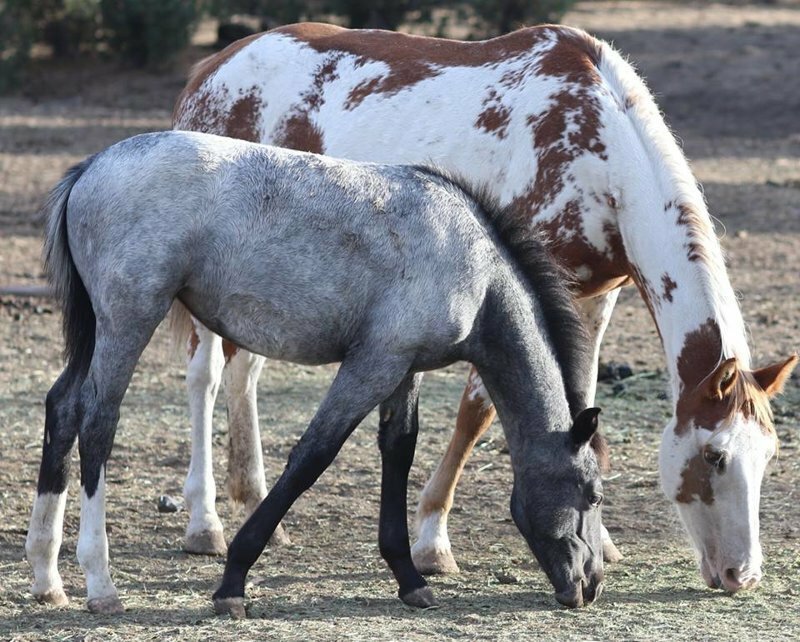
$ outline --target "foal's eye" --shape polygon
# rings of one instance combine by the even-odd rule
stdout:
[[[590,496],[590,500],[589,500],[592,507],[597,508],[603,501],[603,495],[596,493],[595,493]]]
[[[725,460],[725,452],[714,450],[707,447],[703,449],[703,459],[710,465],[720,469],[720,470],[724,469],[726,461]]]

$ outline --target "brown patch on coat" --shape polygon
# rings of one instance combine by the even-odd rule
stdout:
[[[239,351],[241,349],[233,343],[227,340],[223,339],[222,346],[223,353],[226,365]]]
[[[394,94],[440,74],[442,70],[451,67],[480,67],[496,64],[528,53],[535,45],[555,39],[557,44],[564,40],[599,58],[600,44],[581,32],[564,27],[544,26],[522,29],[500,37],[478,42],[465,42],[375,30],[351,30],[315,23],[303,23],[277,28],[275,32],[288,35],[321,53],[334,51],[347,53],[357,57],[356,65],[362,66],[370,61],[382,62],[388,67],[386,73],[363,81],[352,90],[345,105],[349,110],[357,107],[367,96],[375,94]],[[549,68],[560,73],[567,68],[567,64],[552,60]]]
[[[672,292],[677,288],[677,283],[666,273],[662,274],[663,295],[663,299],[671,303],[673,300]]]
[[[731,385],[727,387],[721,397],[714,391],[713,375],[724,363],[720,329],[715,320],[709,318],[706,322],[686,335],[677,363],[678,375],[683,384],[676,405],[676,435],[684,435],[691,425],[715,431],[740,413],[747,419],[755,420],[765,435],[776,438],[768,394],[760,387],[753,373],[740,369]]]
[[[507,128],[510,122],[511,111],[505,105],[499,104],[486,107],[479,115],[475,123],[476,128],[482,129],[488,133],[492,133],[500,139],[504,139],[507,135]]]
[[[630,283],[630,269],[618,228],[608,220],[603,226],[607,251],[602,252],[589,242],[585,234],[581,200],[570,200],[554,218],[544,222],[533,220],[536,229],[541,232],[548,243],[549,248],[559,262],[575,274],[579,267],[588,265],[592,271],[589,277],[575,284],[576,295],[580,297],[590,297],[599,295]],[[517,212],[516,216],[526,216],[527,212]]]
[[[200,343],[200,339],[198,334],[193,324],[192,323],[191,334],[190,332],[187,348],[187,352],[190,359],[194,357],[198,348]]]
[[[311,120],[307,112],[297,112],[283,120],[275,137],[274,144],[293,149],[320,154],[324,153],[323,133]]]
[[[172,119],[173,125],[181,120],[188,106],[187,102],[195,96],[204,82],[218,71],[220,67],[240,51],[257,39],[266,34],[260,33],[236,41],[221,51],[200,61],[191,69],[187,83],[179,95],[174,107]],[[191,129],[190,125],[186,128]]]
[[[711,477],[715,469],[705,461],[702,453],[696,455],[689,460],[681,473],[681,483],[676,496],[676,502],[689,504],[698,499],[708,505],[713,504],[714,500],[713,488],[711,482]]]

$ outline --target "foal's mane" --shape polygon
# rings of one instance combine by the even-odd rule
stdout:
[[[514,213],[510,207],[501,207],[497,198],[490,194],[487,186],[476,186],[462,177],[448,172],[436,166],[422,165],[413,167],[420,172],[441,180],[459,189],[477,204],[486,225],[493,234],[496,243],[504,249],[507,257],[514,266],[531,296],[538,302],[552,348],[561,371],[569,407],[573,418],[586,407],[587,376],[591,373],[593,356],[584,323],[576,308],[573,296],[569,288],[574,282],[574,278],[556,262],[544,237]]]

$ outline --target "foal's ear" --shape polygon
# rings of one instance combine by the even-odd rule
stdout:
[[[598,417],[602,409],[595,407],[582,410],[575,418],[570,431],[570,435],[574,444],[580,446],[588,442],[596,432],[598,428]]]
[[[762,389],[766,392],[770,398],[782,392],[785,383],[800,359],[797,355],[793,355],[785,361],[776,363],[751,372]]]
[[[739,375],[738,366],[736,358],[732,357],[721,363],[711,375],[708,381],[707,393],[709,398],[713,400],[722,400],[730,393]]]

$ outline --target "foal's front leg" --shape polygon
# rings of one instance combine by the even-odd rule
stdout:
[[[408,375],[395,391],[380,407],[379,446],[382,458],[382,475],[379,544],[381,553],[392,571],[399,585],[398,596],[407,604],[418,607],[430,607],[436,604],[433,594],[424,579],[416,569],[411,559],[407,519],[407,489],[408,475],[414,456],[418,430],[418,396],[422,375]]]
[[[370,411],[393,392],[406,375],[409,365],[409,359],[378,354],[372,347],[365,345],[362,350],[345,358],[326,396],[304,434],[291,452],[285,469],[275,485],[261,504],[245,523],[230,544],[225,569],[220,587],[213,595],[215,609],[219,614],[228,613],[235,618],[244,617],[244,590],[247,573],[263,551],[269,538],[295,500],[306,490],[311,487],[333,460],[349,435]]]

